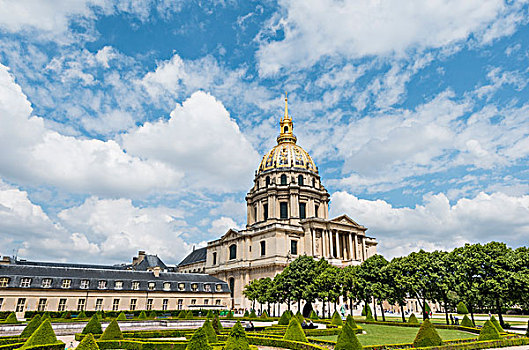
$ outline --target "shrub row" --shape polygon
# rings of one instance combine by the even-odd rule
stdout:
[[[98,312],[106,318],[114,318],[118,317],[121,312],[124,312],[126,314],[132,314],[138,318],[142,311],[151,314],[151,313],[157,316],[167,315],[169,314],[173,317],[177,317],[181,310],[152,310],[148,311],[144,310],[125,310],[123,311],[84,311],[86,317],[90,317]],[[77,315],[81,312],[77,311],[67,311],[63,312],[53,311],[45,311],[52,318],[61,318],[64,314],[69,312],[73,315]],[[200,312],[203,318],[210,311],[214,314],[218,315],[218,311],[215,311],[203,309],[196,310],[194,309],[192,310],[185,310],[192,312],[194,316],[198,317]],[[39,314],[42,316],[45,312],[33,311],[27,311],[23,314],[25,318],[28,319],[32,318],[35,314]],[[11,313],[9,312],[0,312],[0,318],[4,319]]]
[[[357,323],[370,324],[386,325],[391,326],[408,327],[412,327],[419,328],[422,324],[414,324],[398,322],[386,321],[387,322],[379,321],[374,321],[356,320]],[[475,328],[471,327],[466,327],[459,325],[434,324],[434,327],[440,329],[444,329],[459,330],[468,332],[478,334],[480,333],[480,329]]]
[[[190,329],[188,333],[187,330],[169,329],[171,330],[158,330],[136,331],[130,331],[122,332],[123,338],[127,339],[148,338],[154,338],[175,337],[181,337],[185,336],[185,334],[194,332]],[[87,334],[75,333],[75,339],[80,342]],[[98,334],[94,334],[94,338],[97,340],[102,335]]]
[[[64,350],[65,346],[65,344],[61,342],[62,343],[57,343],[41,345],[37,345],[28,347],[25,347],[24,350],[28,349],[35,350]],[[24,342],[19,342],[17,343],[8,344],[4,345],[0,345],[0,350],[12,350],[21,348],[24,344]]]
[[[249,343],[253,345],[257,345],[275,347],[287,349],[300,350],[329,350],[325,347],[319,346],[319,345],[288,340],[273,338],[261,337],[257,337],[247,336]]]

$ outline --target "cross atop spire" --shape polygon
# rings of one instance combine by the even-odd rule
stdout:
[[[292,118],[288,114],[288,96],[285,90],[285,109],[283,118],[280,119],[280,134],[277,139],[277,143],[290,142],[296,143],[296,138],[293,134],[293,125]]]
[[[285,119],[289,118],[288,113],[288,98],[286,90],[285,92],[285,106],[284,119]]]

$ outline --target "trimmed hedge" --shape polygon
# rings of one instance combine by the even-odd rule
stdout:
[[[186,319],[193,319],[194,317],[193,313],[190,309],[186,314],[185,320]]]
[[[33,333],[24,344],[20,349],[25,349],[31,347],[49,344],[55,344],[59,343],[53,330],[51,324],[50,320],[45,320]]]
[[[113,340],[103,341],[99,340],[97,343],[100,349],[116,349],[139,350],[185,350],[188,343],[186,342],[146,342],[131,340]]]
[[[205,331],[208,343],[213,344],[211,343],[216,343],[218,342],[217,335],[209,319],[206,319],[204,323],[201,328]]]
[[[212,325],[216,333],[219,334],[222,332],[223,328],[223,327],[218,316],[216,315],[215,315],[212,322]]]
[[[83,311],[85,310],[80,310],[82,311],[78,314],[76,318],[79,319],[83,319],[87,318],[87,316],[85,312]],[[45,316],[45,317],[49,317],[49,314],[48,314],[46,315]]]
[[[500,333],[505,333],[505,331],[502,327],[498,321],[493,314],[490,319],[490,320],[492,323]]]
[[[182,330],[176,329],[166,329],[164,330],[149,330],[127,331],[122,333],[124,339],[151,338],[178,337],[184,337]],[[75,335],[75,339],[78,341],[82,340],[87,334],[81,334],[79,333]],[[95,335],[95,339],[100,339],[100,335]]]
[[[242,326],[238,320],[237,323],[233,326],[229,336],[226,342],[225,350],[249,350],[250,348],[249,343],[244,330]]]
[[[331,324],[337,326],[342,326],[343,324],[343,322],[340,315],[337,311],[334,311],[334,312],[331,319]]]
[[[227,319],[233,319],[234,317],[234,315],[232,311],[231,310],[227,313],[226,318]]]
[[[94,314],[91,318],[87,324],[83,329],[81,333],[84,334],[90,334],[88,333],[95,334],[102,334],[103,332],[102,327],[97,314]]]
[[[145,320],[147,319],[147,315],[146,315],[145,311],[141,311],[141,312],[138,317],[139,320]]]
[[[314,310],[311,310],[311,312],[309,318],[313,320],[317,319],[319,318],[317,314]]]
[[[121,313],[117,316],[116,320],[119,321],[125,321],[127,320],[126,316],[124,312],[119,312]]]
[[[256,319],[258,318],[255,312],[256,311],[252,309],[248,317],[251,319]]]
[[[96,342],[92,334],[90,333],[80,342],[76,348],[76,350],[99,350],[99,347]],[[97,317],[97,315],[95,315],[91,317]]]
[[[467,308],[465,304],[462,301],[458,303],[456,309],[458,314],[467,314],[469,313]]]
[[[420,323],[414,313],[412,313],[408,319],[408,323],[413,324],[418,324]]]
[[[346,319],[346,325],[349,325],[353,330],[357,328],[358,328],[358,326],[355,321],[352,315],[348,315]]]
[[[42,323],[40,314],[36,314],[30,321],[24,329],[20,335],[20,338],[29,338],[40,325]]]
[[[124,339],[123,335],[118,324],[116,320],[114,318],[106,328],[100,338],[102,340],[119,340]]]
[[[289,325],[289,324],[291,317],[290,313],[287,311],[285,311],[281,316],[278,322],[278,325]]]
[[[353,330],[348,323],[346,323],[338,337],[334,350],[362,350],[362,346],[358,340]]]
[[[268,319],[269,317],[269,316],[266,310],[264,310],[260,317],[262,319]]]
[[[462,323],[461,321],[461,326],[466,327],[474,327],[474,325],[470,318],[466,315],[463,318]]]
[[[13,312],[11,312],[7,317],[6,319],[1,322],[1,323],[8,324],[16,324],[20,322],[18,320],[15,313]]]
[[[185,349],[188,350],[212,350],[212,348],[208,343],[207,335],[204,329],[201,327],[195,331],[192,337],[187,345]]]
[[[296,317],[292,317],[287,328],[285,333],[283,337],[283,339],[303,342],[307,342],[307,339],[305,334],[297,318]]]
[[[528,319],[528,324],[525,336],[528,337],[529,337],[529,321]]]
[[[275,338],[259,337],[248,336],[247,339],[251,345],[257,345],[274,347],[286,349],[299,350],[328,350],[328,348],[317,345],[304,342],[295,341]]]
[[[491,321],[492,320],[487,320],[482,328],[478,338],[479,341],[494,340],[500,339],[502,337],[501,336],[498,330]]]
[[[438,346],[442,344],[442,340],[441,338],[435,329],[432,323],[427,318],[422,324],[414,340],[413,345],[414,348],[423,347]]]

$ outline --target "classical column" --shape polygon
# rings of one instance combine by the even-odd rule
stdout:
[[[358,236],[355,232],[354,239],[354,256],[355,260],[359,260],[358,255]]]
[[[367,260],[366,259],[366,252],[365,241],[365,237],[366,236],[362,237],[362,253],[363,261]]]
[[[314,229],[310,228],[311,236],[312,257],[316,257],[315,246],[315,234]]]
[[[322,253],[322,257],[327,258],[327,248],[326,235],[325,230],[322,230],[321,235],[321,239]]]
[[[354,258],[354,248],[352,236],[352,232],[350,232],[348,233],[349,249],[349,260],[353,260]]]
[[[336,255],[335,258],[339,258],[340,253],[339,251],[339,247],[338,232],[336,231],[334,231],[335,235],[334,234],[334,239],[336,251]]]

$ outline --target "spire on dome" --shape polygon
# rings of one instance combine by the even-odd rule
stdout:
[[[293,134],[293,125],[292,118],[288,114],[288,99],[287,92],[285,92],[285,110],[283,118],[280,119],[280,134],[277,139],[277,143],[291,142],[296,143],[297,138]]]

